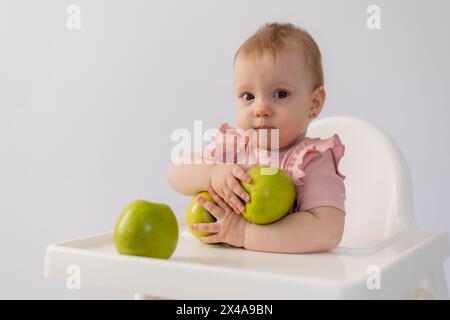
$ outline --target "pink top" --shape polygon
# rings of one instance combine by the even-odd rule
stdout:
[[[236,130],[225,123],[220,126],[219,132],[213,140],[203,151],[203,158],[222,163],[236,163],[239,157],[241,163],[275,166],[283,170],[289,175],[296,186],[296,200],[289,213],[304,211],[321,206],[329,206],[337,208],[345,213],[345,187],[344,182],[345,176],[339,172],[338,165],[345,152],[345,148],[337,134],[327,139],[305,137],[294,142],[289,145],[279,149],[279,159],[275,161],[268,151],[258,147],[252,151],[243,141],[241,130]]]

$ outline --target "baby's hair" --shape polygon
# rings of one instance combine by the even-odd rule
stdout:
[[[296,49],[301,48],[305,57],[305,64],[310,72],[311,82],[313,89],[324,85],[324,80],[321,53],[317,44],[310,34],[305,30],[290,23],[267,23],[262,26],[249,38],[240,46],[235,55],[233,65],[235,64],[237,57],[241,54],[245,56],[255,56],[260,57],[265,53],[269,53],[274,61],[278,52],[285,48],[292,48]]]

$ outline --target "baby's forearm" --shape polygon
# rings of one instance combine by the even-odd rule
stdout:
[[[258,251],[285,253],[306,253],[327,251],[337,246],[336,241],[329,235],[334,234],[333,225],[328,222],[322,220],[309,212],[297,212],[287,216],[280,220],[274,223],[266,225],[251,224],[246,228],[244,246],[246,249]]]
[[[211,171],[215,164],[207,164],[203,163],[195,164],[190,164],[186,163],[176,164],[172,164],[169,171],[169,175],[168,179],[171,186],[178,192],[185,195],[191,196],[196,194],[202,191],[208,191],[211,185]]]

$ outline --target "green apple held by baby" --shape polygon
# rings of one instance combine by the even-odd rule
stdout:
[[[290,178],[284,171],[273,167],[254,167],[247,172],[253,181],[249,184],[241,181],[241,184],[250,197],[250,201],[245,204],[245,210],[242,216],[249,221],[256,224],[269,224],[279,220],[284,217],[292,206],[295,200],[296,192],[295,187]],[[207,192],[201,192],[192,198],[186,213],[186,223],[191,233],[198,238],[211,235],[211,233],[190,229],[190,224],[201,223],[209,223],[217,221],[197,200],[200,195],[210,202],[215,203],[211,195]]]
[[[256,224],[269,224],[279,220],[285,216],[294,203],[296,194],[295,186],[290,178],[283,170],[273,167],[255,167],[246,172],[252,178],[252,182],[248,184],[242,181],[241,184],[245,190],[250,196],[250,201],[245,204],[245,211],[241,214],[249,221]]]
[[[186,224],[189,230],[196,238],[200,239],[201,237],[205,237],[211,235],[211,233],[197,230],[193,230],[189,227],[193,224],[202,223],[208,223],[215,222],[217,219],[197,201],[200,196],[209,201],[215,204],[215,202],[212,197],[208,192],[204,191],[199,193],[191,199],[186,212]]]
[[[178,225],[176,217],[172,210],[167,204],[155,203],[142,200],[135,200],[126,206],[117,220],[114,231],[114,240],[117,251],[122,254],[164,259],[170,258],[176,248],[178,239]]]

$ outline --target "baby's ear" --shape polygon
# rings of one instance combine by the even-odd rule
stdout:
[[[324,87],[325,86],[320,86],[315,89],[314,88],[313,97],[316,99],[320,99],[324,101],[326,97],[326,91]]]
[[[326,92],[324,86],[320,86],[315,89],[314,90],[312,96],[312,102],[311,111],[316,113],[318,115],[321,111],[325,101],[326,97]]]

